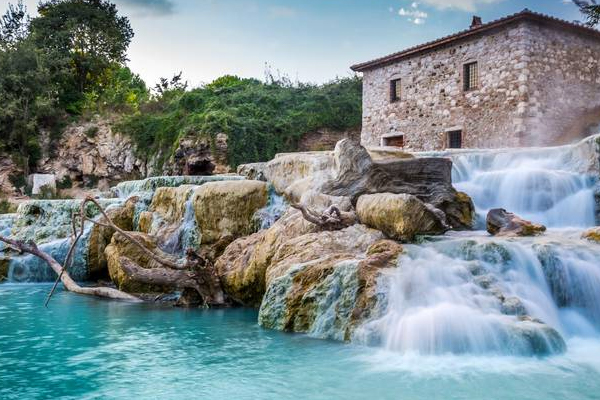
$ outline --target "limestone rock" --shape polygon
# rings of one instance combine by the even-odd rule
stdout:
[[[105,249],[110,243],[115,230],[111,228],[98,225],[93,225],[90,232],[88,250],[88,273],[90,278],[94,278],[101,277],[107,274],[108,270],[108,266],[105,254]],[[135,206],[138,200],[135,196],[125,202],[122,206],[110,207],[105,211],[114,224],[125,231],[129,231],[133,230],[133,221],[135,210]],[[98,222],[106,222],[102,216]]]
[[[383,193],[410,194],[440,210],[446,214],[445,221],[452,229],[470,229],[473,223],[474,207],[467,195],[458,193],[452,186],[451,177],[452,162],[445,158],[413,158],[390,161],[374,162],[366,149],[355,142],[346,139],[338,142],[334,153],[335,165],[331,179],[324,180],[319,189],[323,193],[335,196],[348,196],[354,205],[360,196],[367,194]]]
[[[487,231],[494,236],[533,236],[538,235],[546,231],[546,227],[542,225],[533,223],[523,219],[518,216],[503,209],[492,209],[487,213],[486,221]]]
[[[412,241],[418,234],[442,234],[449,228],[445,225],[443,213],[424,203],[415,196],[406,194],[379,193],[381,194],[364,195],[359,198],[356,207],[358,217],[363,224],[382,231],[391,238],[404,241]]]
[[[30,185],[32,186],[32,195],[44,195],[50,198],[54,198],[56,195],[56,178],[54,174],[33,174],[29,176]]]
[[[599,243],[600,243],[600,227],[595,227],[585,231],[582,235],[582,238]]]
[[[302,153],[295,153],[279,154],[272,160],[266,163],[260,163],[243,165],[238,168],[238,173],[249,177],[267,181],[272,184],[277,193],[283,194],[290,185],[299,180],[316,175],[325,171],[329,171],[333,166],[333,158],[331,152],[306,152]]]
[[[111,121],[97,117],[89,122],[71,124],[64,130],[56,147],[57,153],[51,153],[50,137],[49,133],[45,134],[42,140],[43,156],[38,165],[39,172],[56,174],[57,182],[61,182],[67,178],[76,187],[103,185],[107,187],[112,183],[146,175],[146,163],[135,156],[134,146],[130,138],[112,131]]]
[[[227,164],[227,135],[223,133],[218,133],[215,138],[213,148],[210,138],[202,137],[185,137],[179,140],[178,146],[174,152],[173,156],[164,164],[162,173],[165,175],[204,175],[221,174],[230,172],[230,168]]]
[[[265,182],[255,181],[224,181],[206,183],[195,190],[192,198],[197,224],[202,231],[202,244],[211,244],[227,236],[235,238],[249,235],[255,231],[254,215],[256,211],[265,206],[268,200],[268,187]]]
[[[303,219],[299,211],[289,209],[272,227],[245,238],[238,239],[228,246],[221,257],[217,260],[215,265],[225,291],[233,300],[241,305],[259,307],[266,289],[266,272],[272,259],[280,245],[291,238],[303,235],[315,230],[314,226]]]
[[[167,293],[171,292],[172,288],[145,284],[133,280],[122,270],[120,257],[125,257],[144,269],[161,268],[161,264],[152,259],[137,246],[132,243],[118,233],[113,235],[111,242],[105,249],[105,256],[107,260],[109,275],[111,279],[119,289],[129,293]],[[137,232],[127,232],[139,241],[147,248],[164,258],[176,262],[176,257],[165,253],[160,250],[157,245],[156,239],[148,235]]]
[[[357,326],[382,310],[378,305],[380,298],[377,288],[378,277],[385,268],[395,267],[397,258],[403,248],[395,242],[376,240],[377,235],[371,235],[366,227],[356,225],[343,231],[327,232],[305,235],[285,245],[295,244],[301,255],[298,259],[295,254],[288,253],[288,268],[274,275],[265,295],[259,313],[259,323],[268,328],[298,332],[306,332],[315,337],[343,340],[349,340]],[[315,235],[319,236],[325,246],[316,245]],[[307,244],[312,251],[303,252],[300,250]],[[356,239],[354,246],[346,240],[351,237]]]

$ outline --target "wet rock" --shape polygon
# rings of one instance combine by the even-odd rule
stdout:
[[[254,218],[256,211],[265,206],[268,201],[268,186],[264,181],[227,181],[206,183],[194,191],[192,200],[197,224],[200,228],[202,233],[202,244],[209,244],[214,243],[227,236],[234,238],[250,235],[256,230],[256,222]]]
[[[90,279],[94,279],[108,275],[108,264],[104,253],[106,248],[111,242],[112,237],[115,232],[114,228],[97,225],[93,225],[90,232],[88,250],[88,271]],[[114,224],[125,231],[129,231],[133,230],[133,223],[135,208],[138,198],[134,196],[125,202],[122,206],[110,207],[105,211]],[[104,216],[98,221],[105,224]]]
[[[369,195],[362,195],[358,200],[356,207],[357,213],[361,222],[368,226],[382,231],[391,238],[404,241],[412,241],[418,234],[443,234],[448,228],[445,222],[445,217],[443,213],[432,206],[424,203],[415,196],[407,194],[380,193]]]
[[[229,245],[218,259],[215,265],[226,293],[237,303],[247,306],[259,307],[266,289],[266,271],[279,247],[289,239],[315,231],[315,227],[303,219],[299,211],[289,209],[273,226],[248,237],[238,239]]]
[[[9,274],[9,270],[10,258],[6,257],[0,256],[0,283],[8,279]]]
[[[563,338],[556,330],[540,321],[524,316],[512,327],[514,335],[514,345],[518,345],[521,347],[527,347],[530,354],[540,356],[564,353],[566,350],[566,344]],[[511,346],[510,342],[506,345]]]
[[[339,231],[333,232],[333,237],[327,240],[329,250],[319,252],[317,247],[312,247],[312,257],[309,250],[298,260],[292,255],[287,257],[288,269],[276,269],[280,272],[273,275],[262,303],[259,314],[259,323],[263,326],[274,329],[298,332],[306,332],[315,337],[342,340],[350,340],[356,328],[367,319],[381,311],[384,307],[377,307],[383,294],[378,291],[377,283],[380,275],[384,269],[396,266],[397,257],[402,251],[402,247],[395,242],[378,240],[367,231],[365,227],[356,226],[347,229],[346,233]],[[359,231],[370,238],[360,246],[351,245],[340,236],[350,235],[355,238]],[[293,242],[302,247],[313,239],[315,234],[308,234]],[[332,232],[320,232],[319,236],[332,234]]]
[[[122,268],[121,257],[124,257],[139,266],[145,269],[160,268],[162,265],[150,257],[137,246],[132,243],[120,234],[117,233],[113,235],[111,242],[105,249],[105,256],[107,260],[109,276],[117,287],[119,289],[129,293],[168,293],[172,292],[173,288],[138,282],[128,276]],[[156,239],[151,236],[137,232],[127,232],[133,237],[143,244],[146,248],[154,252],[163,258],[176,262],[177,258],[162,251],[158,247]]]
[[[502,209],[493,209],[488,212],[486,220],[487,230],[489,233],[495,236],[533,236],[538,235],[546,231],[546,227],[540,224],[536,224],[521,218],[515,214]]]
[[[600,243],[600,227],[595,227],[585,231],[582,235],[582,238],[595,242]]]

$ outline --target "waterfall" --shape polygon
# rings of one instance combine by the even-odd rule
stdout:
[[[539,148],[514,150],[459,152],[451,155],[454,164],[453,173],[453,182],[456,188],[472,196],[481,223],[488,211],[493,208],[504,208],[534,222],[541,223],[549,227],[587,227],[595,224],[595,204],[594,193],[598,177],[597,165],[588,166],[585,162],[597,162],[594,156],[586,153],[593,141],[589,139],[579,144],[550,148]]]
[[[190,191],[188,195],[189,197],[185,204],[185,210],[183,218],[177,230],[170,235],[164,243],[162,247],[163,250],[171,254],[178,254],[182,255],[185,250],[189,248],[197,248],[201,241],[201,232],[197,225],[192,195],[192,191]]]
[[[551,229],[543,236],[532,238],[492,238],[485,232],[456,233],[425,241],[419,245],[406,245],[404,255],[398,260],[398,268],[386,275],[379,284],[386,291],[384,313],[365,324],[355,335],[360,340],[379,343],[385,348],[405,354],[413,353],[432,355],[451,353],[526,355],[562,352],[570,338],[581,337],[600,338],[600,245],[581,239],[581,229],[595,225],[595,194],[598,177],[597,136],[573,145],[556,147],[502,150],[475,150],[444,152],[426,155],[451,157],[454,163],[453,182],[456,188],[472,196],[479,218],[479,227],[485,227],[485,215],[490,208],[504,208],[534,222],[546,224]]]
[[[600,253],[598,246],[563,235],[552,238],[539,238],[519,241],[499,240],[482,236],[477,238],[447,238],[423,245],[406,245],[406,256],[401,257],[398,269],[387,277],[387,308],[382,317],[366,324],[362,331],[377,336],[385,348],[403,353],[433,354],[456,353],[526,355],[556,353],[564,350],[563,337],[598,335],[600,327]]]
[[[268,229],[284,214],[289,207],[283,196],[278,195],[272,185],[269,185],[269,195],[267,205],[255,213],[255,218],[258,222],[260,229]]]

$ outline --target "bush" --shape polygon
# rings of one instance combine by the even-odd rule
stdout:
[[[339,79],[323,85],[299,84],[295,86],[284,80],[276,80],[266,83],[253,79],[244,79],[228,75],[192,91],[170,90],[140,106],[139,112],[122,120],[117,129],[133,138],[141,155],[149,158],[160,153],[162,156],[158,163],[164,162],[176,147],[180,137],[191,136],[208,139],[213,143],[218,132],[228,135],[228,162],[233,168],[242,163],[264,161],[272,158],[276,153],[295,150],[302,135],[320,128],[344,130],[361,126],[362,89],[361,78],[355,77]]]

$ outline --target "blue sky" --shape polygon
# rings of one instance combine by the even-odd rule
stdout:
[[[467,28],[474,13],[481,16],[485,22],[528,8],[532,10],[571,20],[581,19],[578,9],[568,0],[422,0],[418,1],[410,0],[113,0],[130,19],[136,34],[130,49],[130,67],[137,72],[151,85],[161,76],[169,76],[181,70],[192,85],[208,82],[226,73],[249,77],[263,78],[266,63],[295,80],[321,82],[350,74],[349,65],[384,55]],[[37,0],[25,0],[30,12],[34,14]],[[0,0],[1,9],[6,9],[7,0]]]

